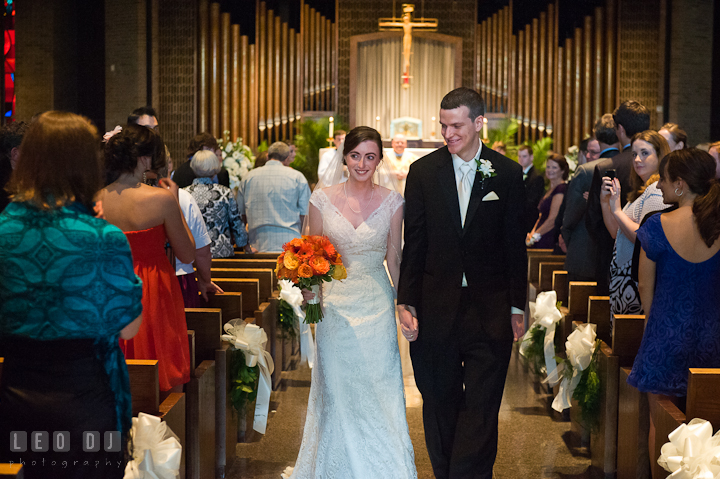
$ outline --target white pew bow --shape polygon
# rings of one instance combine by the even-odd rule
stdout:
[[[555,291],[541,292],[537,297],[535,302],[530,303],[531,316],[534,320],[534,324],[524,336],[520,346],[520,354],[525,355],[525,351],[529,347],[533,329],[541,326],[545,328],[544,345],[544,353],[545,365],[547,376],[547,380],[553,385],[559,380],[555,355],[554,340],[556,325],[562,318],[562,314],[557,307],[557,297]]]
[[[182,448],[177,438],[166,424],[158,417],[142,413],[138,417],[132,419],[133,424],[131,434],[132,434],[134,451],[132,460],[127,464],[124,475],[124,479],[174,479],[178,477],[182,453]]]
[[[310,326],[304,322],[305,314],[301,307],[303,300],[302,292],[291,280],[278,280],[280,291],[280,298],[288,303],[292,308],[298,318],[299,322],[301,362],[307,361],[310,368],[312,368],[314,363],[315,349],[315,345]],[[317,291],[313,290],[317,295],[319,291],[319,286]]]
[[[560,385],[560,389],[552,404],[552,408],[559,412],[570,407],[572,395],[580,380],[583,372],[590,364],[595,347],[596,330],[596,325],[591,323],[585,323],[569,335],[566,344],[566,352],[568,359],[573,367],[573,374],[571,379],[563,378]]]
[[[264,330],[256,325],[247,323],[243,320],[238,318],[230,321],[224,325],[224,329],[227,334],[221,336],[222,339],[231,343],[234,347],[243,351],[247,366],[252,367],[258,364],[260,372],[254,417],[253,429],[260,433],[264,434],[266,430],[267,420],[271,390],[271,375],[274,369],[274,365],[271,355],[265,349],[268,338]]]
[[[712,436],[712,424],[706,420],[695,418],[687,424],[682,424],[667,436],[670,441],[662,446],[658,464],[672,474],[668,477],[674,479],[711,479],[720,476],[720,433]]]

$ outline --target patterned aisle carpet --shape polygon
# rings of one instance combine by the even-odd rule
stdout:
[[[563,421],[560,415],[551,411],[549,405],[552,400],[550,396],[536,394],[533,387],[531,377],[524,369],[515,351],[510,364],[500,416],[499,450],[493,475],[498,479],[590,479],[594,477],[587,450],[579,445],[579,438],[571,430],[571,423]],[[278,479],[286,466],[294,464],[300,446],[310,384],[310,370],[304,367],[284,373],[282,387],[273,393],[266,436],[259,437],[253,442],[237,445],[237,459],[226,475],[231,479]],[[419,479],[430,479],[434,478],[424,442],[421,406],[407,408],[410,435],[415,448],[416,463]]]

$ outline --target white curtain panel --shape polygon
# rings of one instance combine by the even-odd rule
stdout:
[[[358,46],[358,69],[355,125],[377,127],[376,116],[380,117],[379,128],[382,138],[388,138],[390,134],[390,124],[393,119],[406,116],[421,119],[423,129],[423,137],[429,138],[432,130],[431,119],[434,115],[437,125],[440,103],[444,95],[454,88],[454,51],[451,44],[414,37],[412,44],[412,54],[410,62],[410,89],[402,88],[402,38],[365,42]],[[440,128],[435,126],[436,137],[440,137]]]

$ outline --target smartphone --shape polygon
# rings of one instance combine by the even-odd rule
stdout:
[[[612,180],[616,178],[616,170],[614,169],[608,169],[605,174],[605,176],[610,178]]]

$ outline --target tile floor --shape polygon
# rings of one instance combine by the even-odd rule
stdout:
[[[578,446],[579,440],[571,430],[571,424],[562,420],[561,416],[550,409],[551,396],[536,394],[531,375],[526,372],[514,351],[510,365],[500,415],[499,449],[494,472],[496,479],[589,479],[595,476],[591,470],[587,449]],[[285,466],[294,464],[301,442],[306,406],[310,385],[310,370],[304,366],[296,370],[283,373],[283,383],[280,389],[273,394],[267,433],[253,442],[237,445],[238,457],[226,476],[231,479],[278,479]],[[407,414],[410,433],[415,449],[416,463],[419,479],[430,479],[434,478],[425,446],[421,411],[421,407],[408,407]]]

